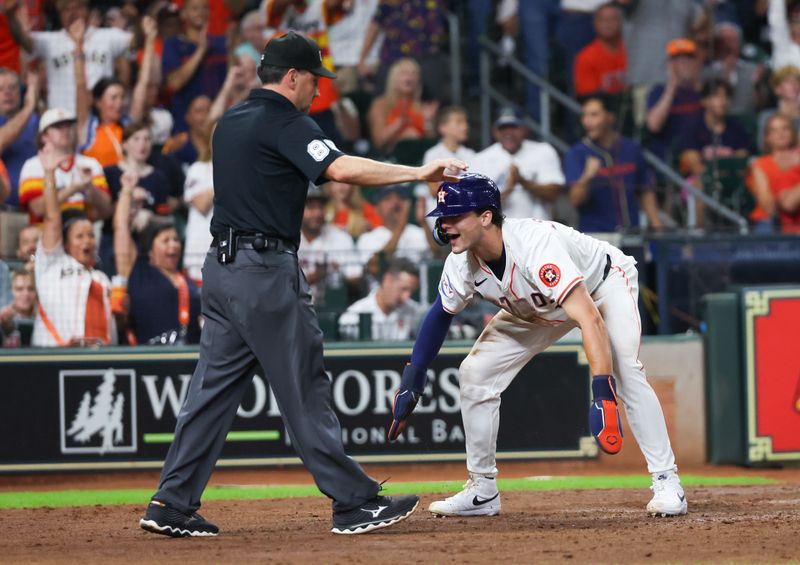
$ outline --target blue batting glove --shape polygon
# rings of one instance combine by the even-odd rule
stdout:
[[[390,442],[394,442],[406,427],[407,419],[412,413],[421,397],[427,382],[427,373],[425,369],[420,369],[407,362],[403,372],[400,385],[395,394],[392,411],[393,419],[387,435]]]
[[[593,400],[589,410],[589,420],[590,430],[598,445],[605,452],[611,454],[617,454],[622,449],[622,433],[616,393],[616,387],[614,379],[611,375],[599,375],[593,377],[592,384]]]

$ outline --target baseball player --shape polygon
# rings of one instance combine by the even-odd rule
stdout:
[[[503,219],[499,188],[487,177],[470,173],[456,182],[441,183],[436,208],[427,215],[437,218],[434,235],[439,242],[451,245],[452,252],[446,259],[437,299],[426,315],[395,397],[389,440],[396,440],[426,386],[426,369],[440,349],[452,319],[476,294],[502,308],[483,331],[460,367],[460,401],[465,434],[469,478],[463,491],[429,506],[432,513],[445,516],[497,515],[502,507],[496,483],[496,444],[501,394],[530,359],[577,326],[582,330],[583,344],[593,376],[593,400],[589,409],[590,430],[601,449],[612,454],[620,451],[622,440],[617,404],[620,398],[625,404],[632,431],[645,456],[652,478],[654,495],[646,510],[653,515],[678,515],[687,513],[687,502],[681,486],[661,407],[638,359],[641,329],[637,305],[638,275],[634,260],[614,247],[555,222],[526,219]]]

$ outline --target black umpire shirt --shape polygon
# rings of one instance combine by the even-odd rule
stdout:
[[[211,226],[212,234],[224,234],[229,227],[239,232],[260,233],[294,242],[295,247],[299,246],[301,225],[309,181],[319,184],[327,180],[321,177],[325,169],[342,154],[310,117],[296,109],[288,99],[276,92],[255,88],[244,102],[228,110],[218,122],[212,140],[213,158],[214,210]]]

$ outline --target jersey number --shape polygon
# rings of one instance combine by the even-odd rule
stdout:
[[[531,300],[535,306],[539,308],[543,308],[554,301],[547,298],[542,294],[538,292],[531,293]]]

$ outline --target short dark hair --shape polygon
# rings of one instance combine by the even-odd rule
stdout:
[[[122,139],[123,144],[126,141],[136,133],[142,130],[150,130],[150,125],[144,120],[139,120],[130,123],[123,128]]]
[[[462,114],[465,118],[469,116],[468,115],[467,111],[463,106],[455,105],[451,105],[441,108],[439,111],[436,118],[436,127],[438,128],[448,120],[452,115],[457,114]]]
[[[154,242],[160,233],[170,229],[175,229],[175,223],[170,217],[154,216],[147,223],[138,236],[137,246],[139,255],[145,257],[151,250]]]
[[[620,7],[615,1],[609,1],[596,7],[592,15],[596,15],[599,11],[610,8],[615,10],[621,17],[622,13],[621,5]]]
[[[286,67],[280,67],[262,64],[258,68],[257,73],[259,78],[263,84],[276,84],[281,82],[283,78],[288,72],[290,69]]]
[[[11,279],[12,283],[18,278],[24,276],[31,277],[34,281],[35,286],[35,278],[34,273],[23,268],[15,268],[11,273]]]
[[[498,227],[502,227],[505,217],[498,209],[493,206],[488,206],[475,210],[475,213],[479,216],[488,210],[492,211],[492,224]]]
[[[83,220],[89,221],[88,216],[83,211],[72,209],[68,209],[61,212],[62,228],[62,244],[66,246],[67,237],[72,227]]]
[[[604,92],[597,91],[581,97],[579,101],[582,107],[591,101],[597,101],[605,111],[613,114],[617,114],[617,104],[612,96]]]
[[[701,93],[701,99],[705,99],[716,94],[720,89],[724,90],[728,98],[732,98],[733,91],[729,82],[719,77],[714,77],[706,81],[703,85]]]
[[[112,77],[102,77],[95,85],[92,89],[93,106],[102,97],[108,88],[115,85],[119,86],[126,90],[125,84],[119,79]]]
[[[22,85],[20,77],[16,72],[11,69],[4,67],[0,67],[0,76],[9,76],[13,77],[17,84],[17,88],[21,88]]]
[[[402,273],[406,273],[419,278],[419,270],[413,262],[405,258],[396,258],[391,261],[388,266],[384,274],[391,274],[392,276],[396,276]]]

